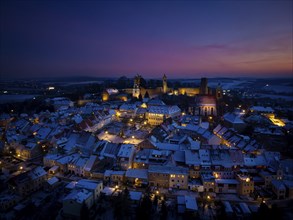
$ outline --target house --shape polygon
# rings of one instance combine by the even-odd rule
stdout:
[[[286,196],[286,187],[283,182],[282,180],[277,180],[275,179],[271,181],[272,186],[272,190],[276,196],[278,200],[279,199],[284,199]]]
[[[204,174],[202,171],[201,176],[201,180],[204,188],[204,192],[214,192],[215,190],[215,180],[214,176],[210,173],[205,172]]]
[[[237,131],[240,132],[241,132],[245,129],[246,125],[246,123],[239,117],[240,116],[234,113],[226,113],[223,117],[224,121],[224,123],[223,121],[224,126],[231,128],[232,128]]]
[[[4,211],[3,212],[11,208],[17,204],[18,204],[18,203],[21,199],[21,197],[17,195],[13,194],[5,194],[1,193],[0,198],[0,211]]]
[[[124,182],[125,172],[126,171],[118,171],[110,170],[106,170],[104,173],[104,180],[105,182],[109,182],[113,184],[117,184],[119,185],[123,183]]]
[[[148,170],[146,169],[128,169],[125,174],[126,183],[134,184],[134,185],[138,186],[147,185],[148,183]]]
[[[172,106],[160,105],[162,106],[150,106],[147,108],[147,112],[146,116],[149,124],[152,125],[158,125],[162,124],[165,119],[170,118],[174,118],[181,115],[181,109],[177,106],[176,105]]]
[[[168,165],[163,166],[161,165],[150,165],[148,171],[149,182],[151,186],[154,186],[168,188],[187,189],[188,187],[188,169],[183,167],[172,166]]]
[[[88,190],[84,189],[79,189],[81,190],[74,190],[63,199],[63,215],[72,219],[80,219],[83,206],[84,204],[89,210],[94,204],[94,197],[92,192]]]
[[[135,148],[133,144],[122,144],[117,155],[117,160],[123,170],[126,170],[132,167],[132,162],[135,150]]]
[[[237,193],[237,190],[239,183],[236,179],[215,179],[215,192],[218,193]]]
[[[31,142],[26,143],[28,144],[22,145],[20,143],[16,149],[16,155],[20,158],[24,160],[27,160],[35,158],[41,155],[42,153],[42,152],[41,148],[39,144],[33,141]]]
[[[103,183],[102,181],[98,181],[86,179],[81,179],[75,184],[75,188],[78,189],[85,189],[93,193],[93,197],[95,202],[97,201],[99,197],[101,192],[103,189]]]
[[[186,213],[190,214],[194,214],[198,212],[198,207],[196,199],[194,196],[190,196],[184,195],[186,196],[180,195],[178,196],[177,197],[177,210],[178,214],[182,214]]]
[[[131,167],[138,169],[144,169],[148,168],[149,164],[149,158],[152,151],[151,149],[143,149],[139,151],[135,154],[135,156],[133,160],[133,166]]]
[[[49,179],[45,182],[44,187],[44,189],[49,192],[58,186],[60,183],[59,179],[57,177],[53,177]]]
[[[8,188],[13,192],[15,192],[21,196],[26,196],[42,188],[47,178],[47,173],[43,168],[39,166],[32,169],[32,170],[21,173],[16,176],[13,177],[8,180]]]
[[[84,176],[89,177],[91,177],[92,173],[93,170],[98,161],[98,157],[95,155],[91,155],[87,161],[83,168],[84,172]]]
[[[237,179],[239,183],[238,188],[237,190],[239,195],[249,195],[254,192],[254,182],[252,178],[248,175],[245,173],[240,173],[236,175],[236,181]]]
[[[129,195],[131,203],[131,206],[135,208],[138,207],[142,198],[142,192],[134,191],[129,191]]]
[[[124,103],[120,106],[119,111],[119,113],[117,112],[119,116],[120,117],[125,118],[123,117],[127,118],[131,118],[134,117],[136,112],[137,108],[136,104],[132,104]]]

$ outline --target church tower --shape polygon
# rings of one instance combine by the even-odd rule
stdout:
[[[200,95],[208,95],[208,88],[207,84],[208,84],[207,78],[201,78],[200,87]]]
[[[141,76],[137,74],[134,79],[134,83],[132,95],[134,97],[139,98],[140,92],[140,82]]]
[[[166,94],[168,89],[167,84],[167,78],[165,74],[164,75],[162,79],[163,85],[163,93]]]
[[[222,88],[220,83],[219,82],[216,88],[216,99],[219,100],[223,98]]]

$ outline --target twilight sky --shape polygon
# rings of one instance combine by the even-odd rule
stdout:
[[[161,77],[164,72],[170,78],[186,77],[190,78],[222,76],[255,76],[260,77],[283,76],[292,76],[292,27],[292,1],[275,0],[269,1],[159,1],[113,1],[103,2],[87,1],[83,2],[77,1],[9,1],[1,0],[0,5],[0,25],[1,29],[0,44],[0,70],[1,78],[11,78],[61,76],[107,76],[118,77],[124,75],[131,77],[138,73],[146,78],[153,77]]]

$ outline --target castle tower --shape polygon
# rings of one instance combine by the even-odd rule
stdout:
[[[134,79],[133,94],[132,92],[133,97],[139,98],[140,92],[140,82],[141,76],[137,74]]]
[[[201,78],[200,89],[200,95],[208,95],[208,88],[207,84],[208,84],[207,78]]]
[[[222,88],[220,83],[218,83],[216,90],[216,99],[219,100],[223,98]]]
[[[163,92],[164,94],[167,93],[168,88],[167,85],[167,78],[165,74],[164,75],[162,79],[163,85]]]

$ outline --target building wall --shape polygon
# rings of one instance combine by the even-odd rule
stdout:
[[[149,182],[150,186],[154,186],[168,188],[169,186],[169,180],[170,176],[169,174],[161,173],[155,173],[151,172],[150,174],[149,172]]]
[[[278,200],[279,199],[284,199],[286,196],[286,189],[280,189],[276,188],[273,184],[272,186],[272,190],[276,195]]]
[[[169,187],[172,188],[183,189],[187,189],[188,187],[188,175],[180,174],[170,174],[169,183]]]
[[[189,170],[189,174],[190,178],[194,178],[192,179],[196,178],[200,178],[200,170],[194,170],[194,168],[193,168]]]
[[[199,106],[199,115],[204,116],[216,116],[217,114],[216,106],[215,105],[201,104],[203,105]]]
[[[249,195],[249,194],[254,192],[254,181],[250,179],[249,178],[249,182],[248,180],[244,180],[240,178],[237,178],[238,182],[239,180],[238,190],[237,190],[239,195]]]
[[[217,184],[216,182],[215,188],[215,192],[218,193],[236,193],[237,191],[237,189],[238,185],[236,184]]]
[[[189,96],[194,96],[199,94],[199,88],[178,88],[178,93],[181,95],[187,94],[185,95]]]
[[[73,200],[64,200],[63,203],[63,211],[64,215],[72,217],[75,219],[79,219],[82,206],[82,203],[78,203],[77,201]],[[94,203],[93,200],[93,196],[90,196],[89,198],[84,201],[88,208],[90,208],[92,207]]]
[[[164,114],[163,114],[147,113],[148,124],[149,123],[151,125],[159,125],[163,123],[164,119]]]

